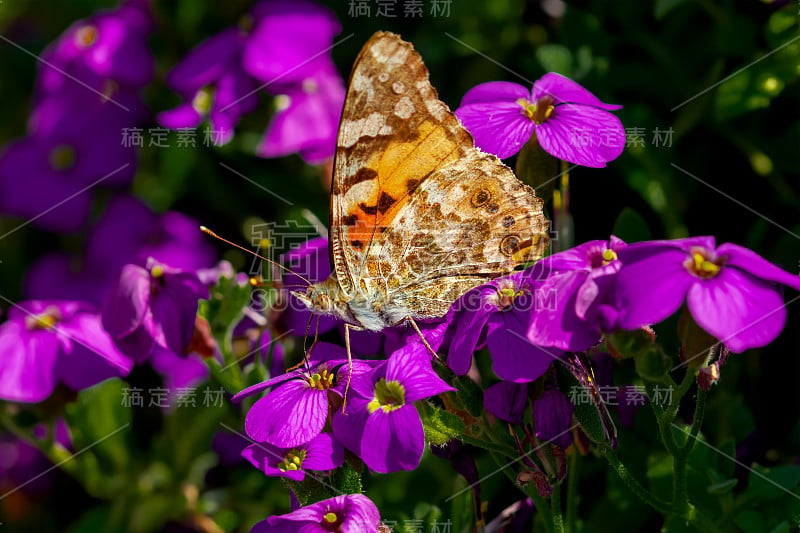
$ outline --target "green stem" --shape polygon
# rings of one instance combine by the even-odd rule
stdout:
[[[576,530],[578,495],[577,489],[578,483],[578,471],[580,454],[576,452],[569,455],[567,487],[566,514],[566,531],[569,533],[574,533]]]
[[[526,492],[534,502],[536,508],[543,520],[547,533],[554,533],[555,531],[554,520],[551,508],[547,501],[538,494],[535,484],[529,482]]]
[[[550,501],[554,533],[564,533],[564,518],[561,506],[561,485],[556,485],[553,489]]]
[[[672,510],[670,504],[660,499],[642,486],[619,459],[615,452],[610,447],[606,446],[599,449],[611,466],[626,486],[643,501],[665,516],[671,514]]]
[[[484,440],[474,438],[467,435],[461,435],[459,438],[465,443],[487,450],[496,454],[500,454],[509,459],[513,460],[519,458],[519,453],[515,450],[507,446],[491,444]],[[509,464],[504,465],[498,462],[498,466],[503,466],[504,471]]]

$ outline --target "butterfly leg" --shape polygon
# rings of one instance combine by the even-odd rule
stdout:
[[[434,349],[430,345],[418,326],[414,319],[409,314],[401,321],[406,321],[410,324],[417,334],[425,347],[434,358],[444,365],[445,363]]]
[[[344,326],[344,335],[348,364],[348,372],[342,407],[342,413],[344,413],[352,375],[352,356],[350,338],[350,331],[364,331],[364,328],[353,324],[345,323]]]

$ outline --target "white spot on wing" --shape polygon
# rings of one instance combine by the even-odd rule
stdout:
[[[394,114],[402,119],[407,119],[412,116],[415,110],[414,104],[408,96],[404,96],[395,104],[394,109]]]
[[[387,135],[392,133],[392,128],[386,124],[386,116],[380,113],[376,112],[366,117],[357,120],[345,121],[342,128],[340,142],[343,147],[352,147],[362,136],[374,137],[378,135]]]

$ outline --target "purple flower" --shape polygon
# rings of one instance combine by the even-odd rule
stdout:
[[[51,487],[55,472],[52,473],[51,462],[40,450],[24,440],[4,432],[0,436],[0,490],[9,495],[8,489],[17,488],[28,494],[38,495],[47,493]],[[57,418],[54,424],[53,441],[65,449],[71,449],[72,441],[68,426],[62,418]],[[40,423],[33,428],[32,433],[35,438],[42,441],[48,438],[48,426],[44,423]]]
[[[254,26],[250,36],[244,46],[242,62],[245,70],[253,77],[267,84],[266,89],[274,94],[281,94],[287,84],[301,85],[307,78],[312,78],[330,65],[329,50],[333,43],[333,37],[342,30],[334,13],[327,8],[308,0],[297,0],[290,2],[279,0],[264,0],[254,5],[252,12]]]
[[[242,456],[268,476],[284,477],[299,482],[305,479],[306,470],[319,471],[330,471],[344,463],[344,448],[328,433],[322,433],[306,443],[292,448],[283,448],[264,443],[256,443],[249,446],[242,452]]]
[[[238,28],[233,27],[207,39],[191,51],[168,75],[166,84],[180,94],[185,102],[174,109],[158,113],[157,120],[161,125],[171,128],[196,128],[207,116],[214,133],[214,144],[225,144],[232,138],[234,129],[242,115],[253,111],[258,104],[257,83],[241,67],[242,48],[248,36]]]
[[[451,321],[455,326],[455,332],[449,348],[448,365],[456,374],[463,375],[468,372],[474,351],[486,344],[492,359],[492,366],[496,375],[505,381],[522,382],[532,381],[542,376],[552,362],[564,355],[559,350],[547,349],[532,344],[526,337],[531,316],[535,309],[535,295],[533,282],[524,271],[494,281],[469,291],[454,303],[451,311],[457,314]]]
[[[122,128],[136,125],[141,119],[141,101],[129,94],[116,94],[114,98],[128,105],[128,112],[73,84],[62,92],[44,99],[33,112],[30,121],[30,135],[8,145],[0,156],[0,212],[32,219],[35,225],[54,231],[73,233],[87,222],[94,186],[126,186],[135,174],[136,150],[120,142]]]
[[[543,150],[557,158],[588,167],[604,167],[607,162],[619,156],[625,145],[625,131],[619,119],[607,111],[621,109],[618,105],[605,104],[580,85],[558,74],[548,73],[535,82],[530,92],[523,86],[508,82],[491,82],[478,85],[467,92],[455,113],[473,136],[478,147],[503,159],[515,155],[534,134]]]
[[[101,92],[108,81],[133,88],[143,87],[152,77],[154,61],[148,47],[147,38],[153,24],[145,3],[130,1],[113,10],[99,12],[70,26],[59,39],[43,52],[37,80],[37,95],[59,93],[65,86],[77,83],[62,73],[64,73]]]
[[[212,266],[215,260],[215,251],[198,229],[198,223],[193,219],[180,213],[171,211],[157,215],[138,199],[128,196],[117,196],[110,201],[105,211],[91,230],[82,254],[74,257],[62,252],[55,252],[44,256],[35,262],[27,273],[24,285],[26,295],[31,298],[44,298],[75,299],[88,301],[100,306],[108,292],[118,279],[122,267],[129,263],[145,266],[151,257],[159,263],[175,268],[190,271]]]
[[[721,341],[730,351],[739,352],[768,344],[783,330],[786,317],[781,285],[786,285],[800,291],[800,277],[788,273],[746,248],[728,242],[716,247],[714,237],[697,237],[677,240],[641,242],[618,251],[622,267],[617,275],[616,306],[620,313],[618,325],[623,329],[634,329],[661,321],[676,311],[684,301],[696,323],[704,330]]]
[[[566,351],[584,351],[599,342],[602,331],[614,331],[617,312],[610,303],[613,290],[614,276],[622,264],[617,259],[617,251],[626,245],[613,235],[609,241],[591,241],[543,259],[532,268],[531,276],[538,279],[542,273],[547,276],[537,289],[541,304],[533,315],[527,335],[529,340],[537,345],[554,347]]]
[[[33,300],[20,303],[9,310],[7,321],[0,326],[0,393],[3,399],[21,402],[40,402],[50,395],[59,381],[74,390],[82,390],[108,378],[128,375],[132,366],[132,361],[117,349],[109,335],[103,330],[100,317],[89,305],[80,302],[60,301],[37,301]]]
[[[274,386],[269,394],[255,402],[246,415],[245,430],[248,436],[255,441],[268,443],[281,448],[292,448],[310,441],[322,432],[331,409],[338,409],[346,387],[348,373],[353,383],[359,374],[372,369],[371,363],[354,359],[349,370],[344,349],[336,345],[320,342],[315,345],[307,368],[299,368],[243,390],[234,396],[235,401]]]
[[[440,379],[431,367],[430,357],[420,343],[396,350],[387,360],[372,371],[353,377],[350,395],[345,413],[338,411],[333,416],[333,429],[335,437],[362,459],[371,470],[383,473],[416,468],[421,458],[425,440],[421,420],[413,403],[447,391],[456,390]]]
[[[345,90],[342,79],[332,66],[327,69],[319,72],[316,76],[307,78],[297,85],[287,86],[284,93],[278,95],[275,101],[276,111],[257,150],[257,154],[265,158],[279,157],[298,152],[305,161],[311,164],[319,164],[333,156],[340,117],[345,95]]]
[[[302,507],[288,514],[270,517],[263,521],[258,523],[251,529],[250,533],[367,533],[377,532],[380,521],[380,516],[377,508],[373,502],[365,496],[360,494],[349,494],[335,497]]]
[[[492,415],[502,420],[516,424],[521,424],[523,420],[528,404],[529,397],[527,383],[517,383],[502,381],[488,387],[485,391],[483,401],[485,410]]]
[[[117,283],[110,293],[103,307],[103,324],[121,350],[140,362],[155,353],[161,355],[165,352],[181,355],[189,345],[195,328],[195,321],[199,299],[208,297],[208,289],[195,274],[176,270],[151,261],[146,268],[131,264],[124,266]],[[171,364],[165,360],[165,365]]]

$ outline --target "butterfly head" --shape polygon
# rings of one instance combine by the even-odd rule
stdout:
[[[333,315],[344,318],[347,315],[346,310],[346,302],[342,295],[339,285],[333,277],[331,277],[321,282],[317,283],[308,286],[304,292],[294,291],[290,293],[299,300],[314,313],[328,315]]]

